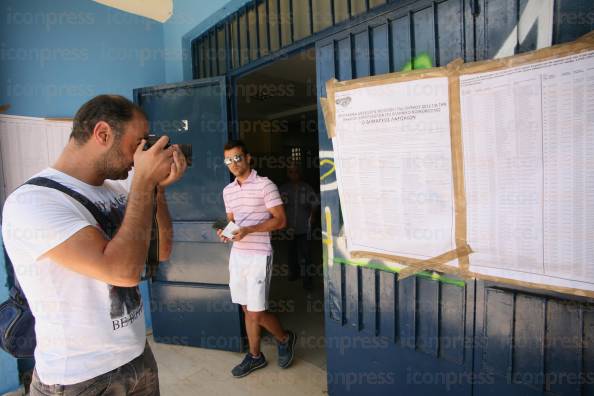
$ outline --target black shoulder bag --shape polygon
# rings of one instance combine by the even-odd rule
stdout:
[[[11,262],[4,248],[4,254],[9,274],[13,280],[13,284],[9,292],[9,299],[0,304],[0,348],[17,358],[33,358],[36,345],[36,339],[34,326],[35,320],[24,294],[19,284]],[[30,184],[59,190],[80,202],[94,217],[103,231],[111,238],[117,230],[120,224],[115,224],[106,216],[89,200],[81,194],[53,180],[41,176],[27,181],[24,185]],[[148,279],[155,275],[158,264],[158,232],[155,209],[153,219],[153,224],[147,262],[147,267],[144,279]]]

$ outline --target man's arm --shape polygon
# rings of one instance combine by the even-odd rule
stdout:
[[[165,189],[161,187],[157,187],[157,221],[159,233],[159,261],[165,261],[169,259],[172,251],[173,241],[173,228],[170,214],[169,212],[165,194]]]
[[[168,138],[162,138],[147,151],[142,151],[145,141],[140,142],[134,157],[136,171],[131,186],[124,219],[116,235],[110,241],[96,228],[92,226],[84,227],[68,239],[47,252],[40,257],[50,259],[58,264],[89,277],[100,280],[115,286],[130,287],[138,284],[144,267],[150,241],[150,234],[154,201],[154,190],[158,184],[180,179],[185,168],[174,148],[163,150]]]
[[[165,194],[165,188],[177,181],[183,176],[187,168],[187,160],[178,145],[173,145],[173,161],[169,175],[166,179],[160,182],[157,187],[157,222],[159,229],[159,261],[165,261],[170,258],[173,246],[173,228],[171,218],[168,207]]]
[[[122,224],[113,239],[109,240],[96,228],[92,226],[86,227],[77,232],[67,240],[45,253],[41,258],[47,258],[67,268],[92,278],[100,280],[115,286],[130,287],[138,284],[146,259],[150,238],[150,232],[152,220],[151,215],[153,205],[154,185],[139,180],[136,174],[128,197],[128,203]]]
[[[271,218],[263,222],[256,225],[251,226],[241,227],[235,234],[232,240],[236,242],[241,240],[247,235],[251,233],[260,232],[268,232],[277,230],[285,228],[287,223],[285,211],[283,205],[279,205],[268,209],[269,213],[273,216]]]

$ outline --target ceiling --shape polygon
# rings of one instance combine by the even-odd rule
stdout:
[[[173,0],[94,0],[95,2],[114,8],[134,14],[149,18],[161,22],[167,21],[173,15]]]

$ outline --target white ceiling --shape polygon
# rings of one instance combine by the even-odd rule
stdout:
[[[145,17],[161,22],[167,21],[173,15],[173,0],[93,0],[101,4],[127,12]]]

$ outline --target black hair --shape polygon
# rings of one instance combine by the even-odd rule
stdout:
[[[224,149],[224,151],[230,150],[234,148],[239,148],[242,150],[243,154],[247,156],[248,155],[250,154],[245,144],[242,140],[230,140],[225,144]]]
[[[120,138],[122,136],[125,124],[133,119],[135,113],[139,113],[146,118],[144,111],[137,105],[133,103],[125,97],[118,95],[100,95],[91,99],[82,105],[77,112],[74,118],[72,131],[69,137],[80,144],[86,143],[91,136],[97,123],[101,121],[107,122],[115,132],[116,138]]]

